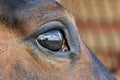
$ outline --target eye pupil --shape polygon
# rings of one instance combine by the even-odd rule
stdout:
[[[40,35],[39,35],[37,40],[39,44],[48,49],[53,51],[57,51],[63,48],[62,47],[62,46],[64,42],[64,39],[61,32],[57,30],[54,30],[47,32]]]

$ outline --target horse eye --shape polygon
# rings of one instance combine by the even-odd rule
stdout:
[[[61,32],[62,31],[56,30],[51,30],[53,31],[49,31],[42,34],[38,36],[37,40],[38,44],[39,45],[43,46],[43,47],[48,49],[52,51],[64,51],[68,50],[68,48],[64,49],[65,44],[65,40]]]

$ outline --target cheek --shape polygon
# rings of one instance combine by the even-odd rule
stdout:
[[[18,43],[19,40],[20,42],[20,37],[18,35],[17,31],[11,29],[6,26],[0,25],[0,54],[1,54],[13,48],[15,48]],[[15,33],[14,34],[14,32],[15,32]]]
[[[25,76],[27,77],[29,76],[30,78],[30,76],[33,72],[35,72],[35,66],[36,65],[33,65],[37,63],[33,63],[36,61],[31,56],[26,50],[26,46],[22,44],[19,44],[20,40],[21,40],[19,35],[16,31],[11,30],[4,26],[0,26],[0,78],[4,78],[2,79],[5,80],[3,79],[10,80],[6,78],[15,78],[19,77],[24,78]],[[29,73],[30,75],[27,75]]]
[[[22,80],[24,78],[28,80],[31,78],[35,77],[35,75],[36,77],[38,72],[37,70],[41,70],[36,68],[38,68],[37,65],[36,61],[33,59],[34,58],[30,56],[32,55],[28,55],[30,54],[25,50],[25,46],[18,46],[13,48],[12,48],[6,51],[2,54],[0,54],[0,76],[1,76],[6,79],[7,77],[13,79],[13,78],[15,79],[20,78]],[[44,76],[41,74],[44,74],[40,71],[39,74],[40,76]]]

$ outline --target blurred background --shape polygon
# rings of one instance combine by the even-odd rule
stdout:
[[[72,12],[76,19],[76,22],[77,24],[81,35],[84,40],[89,47],[102,62],[109,70],[111,72],[120,80],[119,78],[120,76],[120,0],[61,0],[61,2],[64,6],[66,8],[71,12]]]

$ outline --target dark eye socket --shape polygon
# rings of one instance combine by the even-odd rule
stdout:
[[[61,31],[57,30],[53,30],[46,32],[38,36],[37,40],[38,44],[39,45],[43,46],[43,47],[48,49],[52,51],[68,51],[68,47],[66,45],[66,41],[64,37],[64,36]]]

